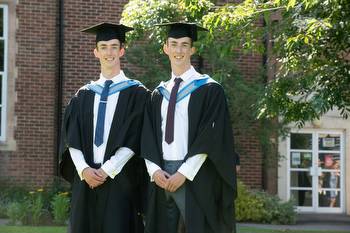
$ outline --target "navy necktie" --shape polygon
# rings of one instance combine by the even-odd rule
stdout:
[[[100,97],[100,101],[98,110],[98,114],[95,132],[95,140],[94,142],[97,147],[100,146],[103,142],[104,129],[105,117],[106,108],[108,95],[109,91],[109,86],[114,82],[111,80],[106,80],[104,86],[103,90]]]
[[[174,138],[174,117],[177,94],[180,84],[183,80],[180,78],[175,78],[174,81],[175,83],[171,91],[170,98],[168,106],[167,115],[166,127],[165,132],[165,141],[169,144],[173,142]]]

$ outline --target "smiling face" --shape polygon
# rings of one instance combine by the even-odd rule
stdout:
[[[192,47],[192,42],[191,38],[187,37],[175,38],[169,37],[166,43],[163,47],[164,52],[169,56],[170,61],[173,72],[181,74],[187,70],[190,69],[191,63],[191,56],[195,53],[195,49],[196,48]]]
[[[124,48],[122,48],[120,43],[118,39],[111,39],[113,40],[103,41],[99,41],[96,46],[94,50],[95,57],[99,59],[100,61],[102,73],[104,71],[120,70],[120,57],[122,57],[123,56],[125,52]]]

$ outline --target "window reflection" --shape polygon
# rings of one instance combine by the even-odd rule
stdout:
[[[291,186],[294,187],[312,187],[312,177],[311,177],[309,172],[297,171],[292,171],[291,174]]]
[[[339,205],[340,187],[340,174],[339,170],[334,170],[336,171],[328,172],[323,172],[321,176],[319,178],[319,188],[320,206],[323,206],[336,207],[337,202]]]
[[[4,71],[4,40],[0,40],[0,71]]]
[[[0,37],[1,37],[5,36],[3,34],[3,22],[4,20],[3,19],[4,15],[3,8],[0,8]]]
[[[292,190],[291,192],[291,196],[295,201],[296,199],[296,203],[298,203],[298,206],[303,207],[311,207],[312,205],[312,191],[310,190]]]
[[[340,150],[340,135],[338,134],[319,134],[319,150],[323,150],[338,151]]]
[[[291,136],[291,149],[312,149],[312,134],[308,134],[292,133]]]
[[[319,193],[319,207],[340,207],[340,192],[337,190],[327,190],[329,191],[324,190],[320,192]]]
[[[338,153],[328,154],[330,153],[319,153],[319,155],[318,166],[322,168],[323,169],[339,170],[340,168],[340,154]]]
[[[291,168],[308,168],[312,166],[312,153],[310,152],[291,152],[291,158],[290,160],[291,164]]]

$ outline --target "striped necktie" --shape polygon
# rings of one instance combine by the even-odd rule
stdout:
[[[95,140],[94,142],[97,147],[101,145],[103,142],[104,129],[105,117],[106,108],[108,95],[110,85],[114,82],[111,80],[106,80],[104,86],[103,90],[100,97],[100,101],[99,104],[97,121],[95,131]]]

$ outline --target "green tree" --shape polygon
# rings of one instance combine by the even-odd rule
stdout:
[[[260,104],[260,117],[273,117],[281,114],[287,121],[297,121],[302,125],[305,121],[318,118],[331,109],[339,109],[341,114],[346,119],[350,113],[350,37],[348,33],[350,29],[350,3],[345,0],[290,0],[288,1],[275,1],[275,4],[286,9],[281,12],[282,20],[274,27],[275,35],[275,53],[280,64],[277,74],[277,78],[268,85],[265,95]]]
[[[273,132],[278,127],[276,122],[263,119],[257,120],[255,106],[264,89],[264,77],[263,67],[261,67],[261,71],[255,80],[245,80],[236,68],[234,61],[242,53],[236,49],[244,42],[246,51],[255,51],[262,50],[257,40],[249,44],[244,41],[239,35],[231,36],[236,33],[211,20],[214,16],[213,14],[218,10],[224,8],[215,6],[215,1],[203,0],[192,1],[178,0],[163,1],[149,0],[145,1],[137,0],[132,0],[126,5],[122,15],[122,22],[135,28],[133,32],[128,34],[129,38],[129,45],[126,57],[129,62],[136,65],[141,68],[143,72],[136,77],[144,82],[148,87],[152,89],[161,81],[170,77],[170,68],[168,59],[161,51],[164,43],[165,31],[164,27],[155,27],[154,24],[166,22],[183,21],[189,21],[204,25],[209,29],[210,33],[199,33],[199,42],[193,44],[197,49],[197,55],[193,58],[194,62],[199,62],[205,61],[205,65],[201,72],[210,74],[210,76],[222,84],[226,92],[232,121],[236,134],[245,134],[250,128],[261,140],[263,150],[271,154],[270,138]],[[253,35],[257,38],[261,31],[258,31],[250,33],[249,38],[253,38]],[[136,76],[137,75],[129,72],[129,75]],[[246,153],[240,148],[241,152],[246,155]]]
[[[347,0],[273,0],[269,1],[247,0],[237,4],[227,4],[212,11],[204,19],[205,23],[212,28],[222,28],[221,33],[225,36],[231,35],[231,41],[238,42],[226,44],[228,53],[237,46],[243,49],[253,49],[257,51],[263,51],[260,41],[270,35],[272,36],[273,54],[277,60],[276,77],[268,82],[264,94],[258,104],[258,118],[273,118],[281,116],[285,123],[296,122],[301,126],[307,121],[318,118],[330,110],[339,109],[341,114],[345,119],[350,115],[350,37],[348,33],[350,29],[350,5]],[[263,27],[258,27],[259,20],[263,18]],[[277,15],[280,20],[275,21]]]

